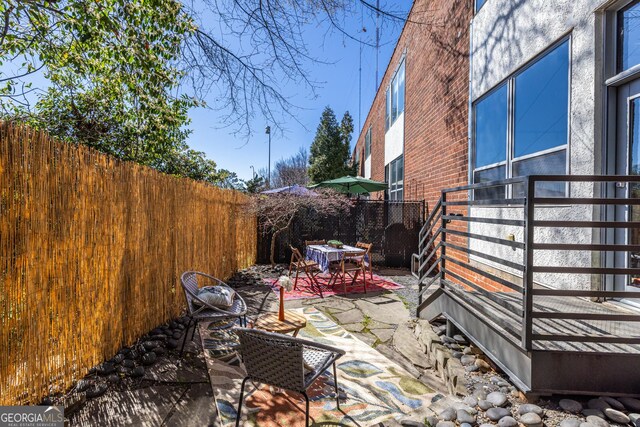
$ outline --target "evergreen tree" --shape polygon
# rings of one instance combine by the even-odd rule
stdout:
[[[309,168],[308,172],[310,180],[314,183],[337,178],[347,175],[354,175],[355,169],[350,163],[350,147],[351,135],[353,131],[353,120],[347,111],[339,125],[333,111],[330,107],[326,107],[322,114],[315,136],[310,148]]]

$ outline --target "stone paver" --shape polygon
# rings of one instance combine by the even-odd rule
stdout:
[[[388,299],[386,302],[377,303],[373,303],[363,299],[355,302],[356,305],[362,313],[369,316],[372,320],[389,324],[400,324],[410,319],[409,312],[402,302]]]
[[[357,309],[353,309],[345,312],[337,313],[333,315],[341,325],[348,324],[358,323],[363,321],[364,317],[362,311]]]
[[[424,347],[419,342],[410,328],[405,324],[400,324],[393,335],[393,344],[396,349],[413,364],[418,367],[425,369],[431,367],[425,354]]]
[[[387,328],[383,329],[370,329],[370,332],[377,337],[380,342],[385,343],[393,337],[395,330],[390,328]]]

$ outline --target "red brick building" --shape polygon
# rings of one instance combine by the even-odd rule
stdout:
[[[466,184],[468,180],[468,139],[469,24],[473,14],[473,0],[416,0],[412,8],[356,144],[355,152],[360,164],[360,174],[365,177],[390,183],[391,188],[386,197],[401,200],[427,200],[428,210],[439,198],[441,189]],[[384,197],[381,192],[373,197]],[[366,146],[370,138],[370,151]]]

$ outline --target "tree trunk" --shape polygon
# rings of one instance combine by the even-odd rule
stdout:
[[[272,267],[276,265],[275,258],[275,252],[277,237],[283,232],[287,230],[288,230],[292,223],[295,216],[295,214],[293,214],[289,219],[286,225],[283,227],[277,230],[273,233],[271,242],[270,247],[270,260]]]

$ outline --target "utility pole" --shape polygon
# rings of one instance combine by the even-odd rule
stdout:
[[[268,143],[268,171],[267,188],[270,188],[271,170],[271,131],[270,126],[267,125],[265,129],[265,133],[268,134],[269,138]]]

